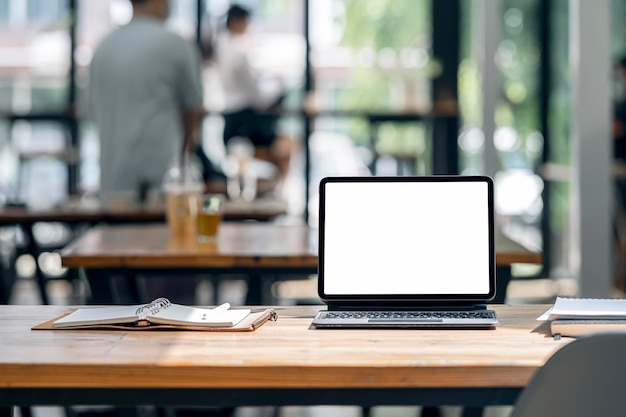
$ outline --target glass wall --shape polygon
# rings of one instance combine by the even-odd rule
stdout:
[[[325,0],[311,8],[311,32],[312,62],[316,85],[316,96],[322,108],[337,110],[381,110],[401,112],[409,110],[430,111],[430,86],[429,79],[433,66],[430,57],[431,31],[430,2],[425,0],[413,1],[401,0],[379,1],[346,0],[342,1]]]
[[[543,247],[541,224],[541,218],[544,207],[542,197],[543,181],[539,174],[541,168],[544,138],[540,122],[540,87],[542,48],[540,44],[541,0],[534,1],[504,0],[502,4],[501,39],[496,51],[495,62],[500,72],[501,82],[501,95],[496,107],[495,120],[496,128],[493,139],[500,163],[500,171],[495,175],[496,197],[496,210],[502,220],[502,225],[511,236],[534,247]],[[519,274],[537,274],[540,270],[528,270],[524,271],[517,269]]]
[[[492,140],[498,157],[494,179],[497,217],[501,227],[518,240],[536,247],[542,247],[541,218],[544,204],[542,199],[543,181],[539,174],[541,168],[544,139],[541,123],[541,61],[542,57],[541,32],[541,1],[504,0],[489,4],[498,7],[499,23],[498,31],[499,41],[493,58],[498,72],[497,95],[494,114],[483,114],[482,89],[490,80],[483,79],[480,70],[484,40],[481,39],[481,6],[476,2],[462,2],[462,14],[461,59],[459,67],[459,103],[461,122],[459,142],[461,173],[466,174],[483,174],[485,140]],[[494,118],[495,130],[493,138],[486,138],[482,129],[484,117]],[[517,272],[527,275],[534,275],[542,271],[535,268]]]
[[[70,54],[66,0],[3,0],[0,4],[0,111],[22,113],[61,110],[66,104],[67,76]]]
[[[563,176],[559,172],[568,172],[571,159],[570,139],[571,131],[571,102],[572,98],[568,48],[569,42],[569,5],[567,0],[553,0],[550,12],[550,53],[549,57],[550,79],[550,90],[548,91],[549,107],[548,131],[550,140],[548,146],[546,158],[550,169],[546,170],[545,175],[549,188],[548,199],[548,209],[545,214],[548,220],[546,233],[550,236],[550,245],[544,249],[550,254],[551,269],[548,273],[556,278],[571,276],[569,268],[570,234],[569,236],[570,210],[569,182],[567,175]]]
[[[68,4],[66,0],[1,0],[0,5],[0,114],[11,115],[35,115],[63,113],[68,107],[69,70],[71,53],[70,48]],[[64,160],[67,155],[63,154],[67,132],[62,124],[33,122],[12,119],[16,121],[7,121],[0,139],[0,159],[5,163],[0,182],[0,200],[11,201],[27,200],[34,204],[41,199],[37,193],[26,193],[18,189],[33,182],[33,173],[45,173],[44,177],[53,180],[46,184],[41,183],[52,201],[63,201],[67,195],[67,174]]]
[[[312,99],[315,110],[326,115],[315,120],[315,140],[330,143],[348,141],[357,146],[351,154],[353,159],[350,172],[341,171],[345,175],[357,175],[367,170],[380,175],[425,173],[424,159],[426,152],[426,128],[419,116],[429,114],[432,107],[431,96],[431,80],[437,64],[433,62],[431,49],[432,39],[430,1],[391,0],[387,1],[325,0],[311,8],[311,60],[315,89]],[[331,167],[318,170],[312,177],[317,178],[327,174]],[[406,115],[405,120],[400,117],[390,117],[390,115]]]

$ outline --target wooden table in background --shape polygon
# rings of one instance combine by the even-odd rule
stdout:
[[[497,274],[496,287],[496,295],[493,301],[495,303],[505,303],[507,287],[512,278],[511,268],[512,264],[543,264],[543,253],[538,249],[529,248],[521,244],[510,238],[500,230],[498,229],[495,236],[496,260],[496,270]]]
[[[33,233],[33,224],[40,222],[57,222],[67,224],[73,227],[84,225],[93,225],[101,223],[114,224],[165,223],[165,211],[163,205],[149,206],[143,207],[130,201],[123,200],[113,204],[92,208],[82,205],[67,205],[62,207],[35,209],[23,207],[0,207],[0,226],[18,225],[25,231],[27,244],[26,251],[36,258],[41,250],[38,245]],[[251,202],[239,201],[226,201],[224,218],[228,221],[241,221],[246,220],[269,221],[287,213],[287,203],[279,199],[261,198]],[[7,303],[11,286],[7,278],[2,276],[2,265],[0,265],[0,304]],[[43,303],[48,304],[45,289],[45,278],[41,270],[37,267],[36,275]]]
[[[165,332],[69,330],[29,330],[33,326],[69,311],[69,306],[0,306],[0,417],[9,417],[9,406],[93,404],[181,406],[304,405],[454,405],[477,406],[512,404],[534,374],[548,358],[572,339],[553,340],[548,325],[534,320],[549,307],[545,305],[508,306],[493,305],[502,323],[494,330],[310,330],[309,325],[318,307],[276,307],[279,318],[250,333],[173,331]]]
[[[126,275],[157,274],[206,273],[223,274],[252,274],[248,282],[248,304],[261,304],[263,278],[313,274],[317,272],[317,237],[314,231],[306,226],[284,226],[267,223],[222,223],[215,243],[198,243],[195,239],[181,240],[172,239],[166,225],[104,226],[93,228],[61,251],[62,265],[71,268],[84,268],[89,279],[95,303],[109,303],[113,300],[107,278],[114,274]]]
[[[70,224],[85,223],[93,224],[100,223],[114,224],[127,223],[153,223],[165,221],[165,210],[163,205],[149,206],[142,206],[129,202],[121,202],[116,204],[94,207],[75,205],[69,205],[60,207],[39,209],[22,207],[0,207],[0,226],[32,224],[38,222],[58,222]],[[267,199],[263,198],[249,202],[241,201],[226,201],[224,220],[249,220],[268,221],[287,213],[287,203],[279,199]]]
[[[317,231],[306,226],[282,226],[270,224],[232,224],[226,223],[221,226],[217,243],[205,246],[192,241],[171,241],[167,228],[159,225],[131,226],[104,226],[89,230],[83,236],[61,251],[62,265],[71,268],[85,268],[98,303],[111,303],[107,280],[109,274],[133,271],[137,273],[170,273],[174,271],[230,273],[252,272],[267,274],[311,274],[317,271]],[[541,253],[525,248],[499,232],[496,237],[497,295],[495,302],[502,303],[510,276],[511,263],[541,263]],[[261,303],[260,280],[250,281],[253,286],[248,301],[255,304]]]

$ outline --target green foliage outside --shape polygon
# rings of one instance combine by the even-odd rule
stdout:
[[[400,111],[397,95],[407,89],[406,86],[427,78],[432,71],[433,66],[431,62],[419,68],[404,68],[398,62],[405,48],[417,48],[428,50],[431,33],[430,0],[344,0],[344,31],[340,41],[340,45],[351,49],[355,55],[364,50],[370,50],[376,61],[384,53],[395,57],[397,63],[386,68],[374,62],[371,66],[353,65],[347,78],[334,93],[334,101],[337,109],[359,110],[373,112],[389,112]],[[426,140],[427,134],[426,127],[420,123],[389,123],[381,125],[376,146],[378,152],[385,153],[424,156],[427,149]],[[358,145],[369,145],[371,133],[366,123],[355,119],[346,122],[345,126],[346,132]]]

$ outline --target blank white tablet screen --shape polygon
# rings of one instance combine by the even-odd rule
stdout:
[[[374,295],[489,294],[489,268],[490,270],[488,183],[479,181],[453,182],[329,182],[325,184],[324,235],[323,253],[324,293],[328,295]]]

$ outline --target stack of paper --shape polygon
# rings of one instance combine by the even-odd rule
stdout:
[[[551,320],[550,327],[553,335],[572,336],[579,336],[591,333],[606,331],[613,331],[626,330],[626,299],[605,299],[583,298],[566,298],[558,297],[555,302],[554,306],[537,319],[540,320]]]

